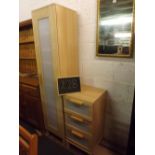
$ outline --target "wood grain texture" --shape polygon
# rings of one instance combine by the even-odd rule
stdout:
[[[19,62],[19,72],[24,73],[36,73],[37,75],[37,70],[36,63],[35,59],[29,59],[31,58],[35,58],[34,44],[33,31],[32,20],[30,19],[31,20],[24,21],[19,24],[20,29],[19,30],[19,57],[23,57],[26,59],[20,59]],[[28,59],[25,58],[30,58]]]
[[[71,116],[75,118],[79,118],[76,120],[79,121],[80,120],[81,122],[80,123],[86,123],[89,128],[86,132],[76,125],[77,126],[74,126],[67,121],[65,119],[66,123],[66,130],[69,127],[81,133],[88,138],[89,144],[89,146],[88,147],[84,146],[80,143],[76,141],[72,140],[66,136],[66,140],[70,143],[90,154],[92,154],[96,146],[101,140],[103,136],[104,120],[105,109],[107,92],[106,91],[106,90],[95,88],[90,86],[82,85],[81,88],[82,91],[77,93],[72,93],[64,95],[64,104],[67,104],[66,100],[69,100],[73,102],[79,102],[85,104],[87,101],[88,110],[89,108],[90,112],[87,117],[77,111],[72,110],[67,108],[67,106],[66,105],[65,111],[65,115],[69,114]],[[81,105],[77,105],[77,108],[81,109],[82,108]],[[86,120],[85,121],[81,121],[82,120]],[[79,123],[77,124],[80,125]]]
[[[32,77],[21,77],[20,75],[19,80],[21,84],[31,85],[30,86],[38,87],[39,85],[39,81],[37,77],[36,78]]]
[[[31,27],[32,23],[32,19],[28,19],[28,20],[23,21],[19,23],[19,28],[21,28],[26,27],[30,25]]]
[[[35,48],[37,60],[38,73],[41,96],[41,97],[44,113],[46,128],[51,132],[62,138],[64,137],[64,126],[63,109],[62,100],[60,96],[58,96],[57,82],[57,78],[63,76],[69,76],[78,75],[79,71],[78,65],[77,42],[77,27],[76,23],[77,18],[75,12],[61,6],[60,5],[52,4],[36,10],[32,11],[32,16],[34,35],[35,44]],[[56,100],[56,109],[57,117],[58,129],[55,128],[50,124],[49,123],[47,111],[48,106],[47,103],[47,99],[45,91],[45,80],[43,74],[43,63],[41,53],[41,45],[40,40],[38,20],[43,19],[47,18],[49,21],[50,44],[51,46],[51,61],[52,63],[51,68],[53,71],[52,75],[53,79],[52,83],[54,88],[54,96]]]
[[[24,44],[29,43],[30,43],[34,41],[32,27],[32,25],[29,25],[29,27],[23,27],[23,29],[20,29],[19,34],[19,43],[21,44],[24,43],[22,44],[26,43]]]
[[[20,41],[19,46],[19,72],[20,72],[19,76],[20,90],[19,88],[20,98],[19,105],[20,109],[19,114],[21,119],[28,122],[29,123],[39,130],[44,132],[44,122],[41,104],[40,98],[39,83],[37,76],[37,69],[35,57],[35,51],[33,39],[33,30],[32,19],[29,20],[25,21],[24,21],[19,24],[19,29],[20,33],[19,38]],[[20,59],[23,58],[25,59]]]
[[[31,44],[23,44],[19,46],[19,52],[20,50],[19,54],[19,58],[24,58],[22,57],[27,58],[35,58],[35,50],[34,43],[29,43]]]
[[[38,129],[43,132],[44,132],[44,122],[42,110],[40,96],[39,89],[38,87],[34,87],[29,85],[21,84],[20,82],[20,93],[19,108],[20,106],[19,114],[21,119],[27,122],[33,126],[34,128]]]
[[[21,126],[19,126],[19,132],[20,136],[19,141],[20,146],[19,149],[20,155],[22,155],[23,152],[27,154],[28,155],[38,155],[38,138],[36,134],[30,134],[26,129]]]
[[[81,85],[81,92],[69,93],[63,96],[66,98],[74,98],[81,101],[86,101],[90,103],[91,104],[93,104],[102,94],[106,92],[106,90],[98,88],[95,88],[91,86],[85,85]]]
[[[56,16],[55,5],[51,5],[33,11],[32,13],[33,25],[35,44],[35,48],[37,60],[38,73],[40,90],[41,94],[42,105],[44,113],[45,125],[47,130],[53,133],[59,137],[62,138],[64,134],[64,129],[62,112],[62,108],[61,99],[57,94],[57,85],[56,80],[57,82],[57,76],[60,75],[59,63],[58,46],[56,20]],[[40,39],[38,19],[48,18],[47,19],[49,20],[49,24],[51,25],[49,30],[50,36],[51,51],[51,60],[52,64],[50,67],[53,72],[51,76],[55,77],[54,78],[48,77],[54,81],[51,81],[51,82],[54,88],[54,94],[56,102],[56,115],[58,126],[58,128],[56,128],[49,123],[48,112],[48,104],[45,89],[45,83],[43,71],[43,64],[41,52],[41,44]]]
[[[60,62],[60,76],[62,77],[75,76],[79,75],[79,71],[78,56],[78,40],[77,42],[78,37],[77,32],[78,32],[77,27],[77,15],[75,11],[68,9],[65,8],[58,5],[56,5],[57,23],[58,41],[59,54]]]

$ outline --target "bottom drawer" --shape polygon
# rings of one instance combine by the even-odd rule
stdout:
[[[89,149],[91,146],[91,138],[87,135],[80,132],[74,129],[67,127],[66,129],[66,133],[67,139],[71,140],[73,143],[77,143],[76,144],[81,146],[87,149]]]

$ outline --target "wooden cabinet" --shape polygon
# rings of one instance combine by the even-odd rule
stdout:
[[[40,119],[40,110],[41,110],[39,106],[41,104],[40,99],[37,98],[32,96],[27,95],[23,96],[25,97],[26,111],[26,120],[38,128],[41,126],[40,121],[41,117]]]
[[[24,118],[26,115],[26,111],[25,110],[26,108],[24,100],[24,97],[20,89],[19,96],[19,116],[21,119],[25,119]]]
[[[34,85],[37,83],[33,83],[31,86],[31,82],[27,83],[25,83],[32,79],[31,78],[31,77],[24,77],[20,78],[20,90],[19,95],[20,93],[19,100],[19,115],[22,120],[24,120],[35,127],[36,128],[42,131],[44,131],[44,125],[43,114],[41,104],[40,94],[39,87],[39,83],[38,85]],[[33,78],[32,81],[38,80]]]
[[[37,74],[37,69],[36,64],[34,43],[33,33],[32,24],[32,20],[26,20],[28,21],[21,22],[19,26],[19,64],[20,62],[19,69],[20,75],[33,74]]]
[[[64,122],[63,113],[62,98],[58,95],[57,84],[57,78],[59,77],[78,76],[79,74],[78,56],[77,41],[77,17],[76,12],[70,9],[54,4],[32,11],[32,17],[34,34],[35,48],[37,59],[38,74],[40,86],[42,103],[44,110],[44,117],[45,121],[46,129],[58,136],[62,138],[64,137]]]
[[[92,154],[95,147],[101,140],[103,136],[104,118],[104,113],[106,102],[106,92],[105,90],[96,88],[89,86],[82,85],[81,92],[67,94],[63,96],[64,101],[64,105],[65,125],[66,141],[70,144],[74,145],[77,147],[90,154]]]
[[[26,20],[28,21],[21,22],[19,26],[19,70],[20,74],[19,83],[19,115],[22,120],[26,121],[32,125],[36,128],[42,131],[44,130],[44,125],[43,114],[41,104],[40,94],[38,78],[37,77],[37,71],[36,62],[34,42],[32,24],[32,20]]]

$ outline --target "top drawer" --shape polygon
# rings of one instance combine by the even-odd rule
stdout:
[[[91,119],[91,113],[92,113],[91,111],[92,109],[90,105],[84,101],[78,99],[72,98],[64,98],[64,101],[65,111],[70,111],[77,114],[81,115],[89,119]]]
[[[20,87],[20,91],[24,92],[23,93],[31,96],[40,97],[40,93],[38,87],[28,86],[30,85],[21,84]]]

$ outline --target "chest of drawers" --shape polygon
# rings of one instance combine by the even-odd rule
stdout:
[[[64,101],[64,105],[65,125],[65,135],[67,143],[74,145],[84,151],[90,154],[92,154],[95,146],[99,143],[103,136],[104,118],[104,111],[106,103],[106,92],[105,90],[83,85],[81,88],[81,92],[67,94],[63,96]]]
[[[20,96],[19,97],[19,113],[20,119],[25,121],[30,124],[37,129],[38,129],[43,132],[44,130],[44,122],[42,109],[41,104],[40,93],[39,86],[37,78],[33,78],[27,77],[21,78],[20,76],[19,92]]]

